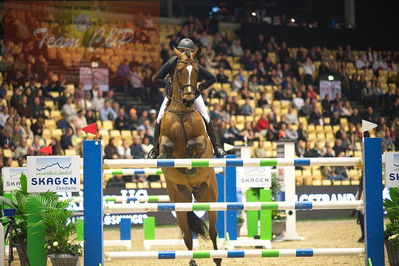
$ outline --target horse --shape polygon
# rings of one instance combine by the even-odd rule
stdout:
[[[196,57],[199,52],[198,48],[191,54],[184,53],[175,48],[174,51],[177,56],[177,64],[174,72],[171,87],[172,93],[169,104],[165,111],[160,127],[160,150],[158,158],[213,158],[212,146],[207,134],[203,119],[199,112],[194,109],[193,105],[196,95],[199,72],[199,66]],[[197,202],[216,202],[218,193],[214,168],[162,168],[165,178],[168,192],[171,202],[192,202],[193,197]],[[217,250],[217,233],[216,228],[217,212],[208,210],[209,230],[203,221],[193,212],[176,212],[178,224],[183,234],[184,242],[188,250],[192,250],[193,243],[192,238],[192,232],[206,239],[208,231],[213,244],[214,250]],[[215,265],[221,265],[221,258],[214,258]],[[192,266],[197,265],[193,258],[188,265]]]

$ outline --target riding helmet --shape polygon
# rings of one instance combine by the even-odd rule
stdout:
[[[177,47],[179,49],[186,49],[192,51],[194,51],[195,47],[194,43],[191,39],[187,38],[183,38],[185,39],[182,39],[179,43]]]

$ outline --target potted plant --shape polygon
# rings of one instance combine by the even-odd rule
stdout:
[[[42,219],[33,226],[43,226],[45,229],[45,240],[46,242],[44,246],[46,250],[48,258],[50,258],[53,266],[75,266],[79,263],[79,258],[82,254],[82,246],[78,243],[74,237],[76,233],[77,221],[72,219],[73,217],[74,211],[68,209],[68,206],[71,200],[60,200],[58,195],[51,192],[37,194],[35,197],[42,207],[42,211],[40,215]]]
[[[384,199],[384,208],[386,212],[386,216],[388,217],[389,221],[385,226],[384,234],[385,244],[388,256],[389,264],[393,266],[394,265],[399,265],[399,188],[391,188],[389,192],[390,198]]]
[[[7,208],[14,209],[15,213],[13,217],[2,216],[0,219],[2,223],[7,223],[12,222],[15,229],[12,233],[13,235],[13,244],[16,248],[19,256],[21,265],[28,265],[28,261],[26,256],[27,246],[27,217],[28,195],[26,185],[26,176],[21,174],[21,188],[11,192],[11,197],[7,198],[3,196],[0,196],[0,206],[7,206]]]
[[[285,211],[273,210],[272,213],[272,232],[273,236],[278,236],[282,234],[284,232],[285,228],[285,224],[287,216]]]

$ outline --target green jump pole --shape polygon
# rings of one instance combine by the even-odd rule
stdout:
[[[76,236],[76,240],[79,242],[83,242],[84,240],[84,220],[82,218],[78,218],[80,219],[77,219]]]
[[[259,211],[253,210],[249,211],[246,211],[247,217],[247,233],[248,237],[253,237],[258,234],[258,227]],[[253,189],[248,189],[246,192],[246,198],[247,202],[257,202],[259,201],[258,196]]]
[[[272,240],[272,210],[261,210],[260,213],[260,239],[263,240]],[[261,189],[260,192],[260,202],[271,202],[272,197],[272,193],[271,189]]]
[[[143,227],[144,231],[144,240],[154,240],[155,238],[155,217],[148,217],[144,219]]]

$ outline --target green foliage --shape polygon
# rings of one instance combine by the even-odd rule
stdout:
[[[9,208],[15,209],[15,222],[17,234],[26,242],[27,234],[27,226],[28,196],[28,192],[21,190],[14,190],[10,193],[11,195],[11,199],[7,198],[3,196],[0,196],[0,205]],[[0,218],[4,221],[8,220],[7,216]],[[21,181],[26,176],[22,174],[21,177]]]
[[[33,199],[42,206],[42,211],[39,215],[41,216],[41,220],[32,226],[42,226],[45,228],[46,236],[45,234],[46,242],[45,247],[48,254],[57,254],[61,253],[65,254],[78,255],[82,255],[82,247],[78,244],[74,243],[75,239],[73,238],[76,232],[77,222],[72,220],[74,211],[67,209],[71,200],[61,201],[58,195],[52,192],[42,193],[33,196]]]
[[[274,173],[273,171],[272,175],[271,184],[272,196],[272,200],[277,201],[277,195],[281,188],[282,187],[279,179],[277,173]]]
[[[385,240],[390,242],[395,248],[399,250],[399,188],[391,188],[389,192],[390,195],[390,199],[384,199],[384,208],[387,213],[386,215],[390,221],[390,222],[386,224],[384,235]]]

